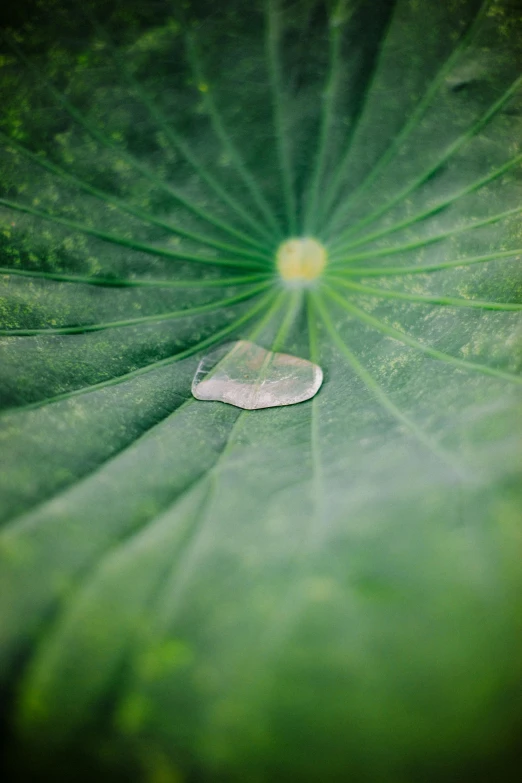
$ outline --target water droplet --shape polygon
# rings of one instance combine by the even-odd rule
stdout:
[[[314,396],[321,386],[323,375],[321,368],[310,361],[287,354],[269,351],[245,339],[235,342],[226,344],[205,356],[199,364],[192,385],[192,393],[197,399],[219,401],[250,410],[289,405],[304,401]]]

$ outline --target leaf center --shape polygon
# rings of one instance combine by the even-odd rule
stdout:
[[[293,237],[282,242],[278,248],[276,256],[276,265],[281,278],[286,281],[307,283],[316,280],[321,274],[327,262],[327,253],[325,247],[316,239],[308,237]]]

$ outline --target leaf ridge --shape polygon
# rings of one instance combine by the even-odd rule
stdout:
[[[146,223],[163,229],[174,234],[231,254],[246,258],[251,258],[268,261],[271,256],[267,251],[262,252],[256,252],[232,245],[220,242],[209,237],[180,228],[169,222],[157,218],[152,214],[106,191],[96,187],[66,171],[66,170],[43,157],[36,154],[20,143],[0,131],[0,136],[7,144],[15,149],[25,157],[58,177],[109,205],[116,207],[119,211],[130,214]],[[256,243],[259,248],[264,246]]]
[[[215,301],[207,304],[185,309],[114,321],[80,325],[23,329],[6,329],[0,328],[0,336],[16,337],[23,337],[41,335],[67,335],[87,333],[157,322],[199,315],[209,312],[216,312],[224,307],[230,306],[251,298],[266,290],[271,285],[268,281],[254,288],[231,297]]]
[[[380,157],[363,180],[346,200],[338,209],[347,209],[359,201],[361,195],[374,182],[377,177],[396,156],[401,146],[405,142],[432,101],[447,75],[474,37],[490,5],[493,0],[484,0],[475,18],[463,35],[454,49],[438,71],[408,120],[385,151]],[[331,187],[325,196],[324,203],[324,211],[329,210],[338,194],[342,180],[345,175],[351,152],[351,144],[347,150],[338,169]]]
[[[265,241],[274,242],[274,236],[267,228],[251,216],[242,206],[199,161],[189,145],[177,131],[155,101],[149,97],[138,81],[130,71],[104,28],[91,16],[91,21],[98,33],[106,43],[108,50],[118,69],[142,104],[146,107],[150,114],[164,134],[172,149],[179,151],[200,177],[218,196],[225,203],[246,223],[250,225]]]
[[[421,443],[455,471],[460,478],[464,478],[468,475],[459,464],[415,423],[412,419],[401,411],[377,382],[373,376],[361,363],[336,330],[326,309],[317,294],[313,294],[313,301],[319,312],[322,320],[333,341],[341,352],[348,360],[353,369],[386,410],[412,433]],[[329,289],[326,293],[331,294]]]
[[[156,279],[123,279],[108,277],[82,276],[59,272],[32,270],[10,267],[0,267],[0,275],[13,275],[60,282],[119,288],[131,287],[188,288],[223,287],[255,283],[272,277],[271,273],[254,274],[212,279],[172,280]]]
[[[34,409],[87,393],[118,384],[181,360],[215,344],[225,337],[229,335],[257,314],[267,302],[276,295],[272,293],[264,298],[231,324],[185,350],[172,356],[151,363],[113,378],[70,391],[61,393],[39,401],[6,409],[0,413],[0,417],[10,414]]]
[[[386,335],[420,351],[430,357],[453,365],[462,369],[470,370],[506,380],[518,384],[522,384],[522,378],[512,373],[487,366],[477,362],[472,362],[455,357],[426,345],[407,334],[386,324],[360,308],[348,302],[333,290],[329,288],[328,295],[349,312],[360,320],[371,326]]]
[[[56,102],[64,108],[66,112],[98,142],[104,147],[114,152],[124,160],[134,169],[139,172],[151,183],[172,197],[190,211],[211,225],[227,233],[241,238],[247,244],[259,246],[258,242],[227,223],[212,215],[206,210],[201,208],[191,200],[182,195],[178,190],[167,183],[146,165],[130,153],[116,144],[99,129],[95,126],[63,95],[56,88],[52,83],[43,77],[23,53],[13,40],[4,35],[10,45],[21,60],[50,93]]]
[[[349,289],[371,297],[410,301],[418,303],[431,304],[454,307],[465,307],[499,311],[522,311],[522,304],[518,303],[502,303],[489,301],[450,297],[439,295],[430,295],[412,294],[399,291],[377,288],[345,280],[336,276],[332,276],[329,278]]]
[[[266,27],[266,46],[269,76],[272,93],[272,105],[277,148],[281,173],[286,212],[287,228],[290,236],[294,236],[297,231],[296,201],[293,183],[294,177],[283,106],[283,89],[281,81],[281,65],[279,53],[279,46],[281,34],[280,25],[281,8],[278,0],[267,0],[266,5],[267,22]]]
[[[176,260],[191,261],[219,266],[242,268],[262,271],[267,269],[267,263],[248,261],[242,259],[228,260],[217,257],[208,257],[193,253],[187,253],[136,241],[130,238],[97,229],[93,227],[23,204],[0,197],[0,205],[24,213],[70,228],[87,235],[92,236],[107,242],[140,251],[150,255],[154,255]]]
[[[493,215],[487,218],[450,229],[441,233],[390,248],[379,248],[348,256],[342,259],[339,257],[339,253],[354,246],[350,244],[344,248],[339,248],[331,253],[330,257],[332,262],[332,266],[341,261],[351,263],[355,261],[407,252],[411,250],[425,247],[429,245],[466,232],[492,224],[521,213],[522,207],[518,207]]]
[[[258,208],[277,235],[281,237],[281,230],[274,213],[263,194],[257,182],[246,166],[241,155],[231,140],[230,134],[225,127],[211,90],[207,88],[201,95],[202,100],[211,122],[212,127],[217,137],[230,156],[238,173],[249,191]],[[196,46],[193,33],[187,33],[186,38],[188,60],[198,84],[207,83],[203,75],[201,63],[201,56]]]
[[[376,239],[386,236],[413,225],[441,211],[454,203],[459,199],[476,191],[498,178],[511,169],[522,163],[522,153],[515,156],[488,174],[478,179],[474,182],[458,191],[452,196],[425,210],[403,220],[395,224],[384,228],[369,234],[364,235],[349,245],[344,246],[344,249],[351,248],[366,244]]]
[[[405,276],[412,274],[428,274],[446,269],[462,267],[493,261],[516,256],[522,254],[522,248],[517,248],[512,250],[500,251],[488,254],[432,264],[390,267],[385,266],[373,268],[369,267],[347,267],[335,269],[336,274],[345,276],[368,277]]]

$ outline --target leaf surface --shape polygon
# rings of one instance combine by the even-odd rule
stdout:
[[[511,2],[287,2],[92,3],[81,12],[59,0],[12,10],[1,59],[5,110],[1,123],[1,384],[0,673],[12,779],[92,777],[151,781],[397,781],[507,778],[522,713],[521,533],[521,319],[522,16]],[[190,385],[202,355],[238,338],[310,360],[324,368],[324,383],[315,399],[288,407],[249,411],[192,398]],[[329,260],[321,278],[299,291],[278,277],[275,259],[282,240],[311,235],[325,245]]]

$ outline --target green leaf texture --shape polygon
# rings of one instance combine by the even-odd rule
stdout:
[[[511,0],[304,0],[71,3],[26,0],[10,8],[1,47],[2,108],[0,129],[1,359],[0,695],[9,780],[264,783],[268,781],[402,783],[510,779],[522,719],[521,342],[522,276],[522,10]],[[300,405],[253,411],[193,399],[189,390],[199,358],[214,347],[239,338],[320,363],[326,378],[317,397]],[[274,263],[279,243],[292,236],[314,236],[327,247],[329,262],[317,284],[301,289],[282,283]]]

